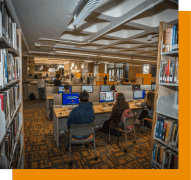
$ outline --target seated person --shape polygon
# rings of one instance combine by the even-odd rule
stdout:
[[[56,78],[53,82],[55,87],[56,86],[61,86],[60,75],[58,74],[56,74]]]
[[[68,129],[70,129],[71,124],[88,124],[92,122],[93,122],[94,118],[94,111],[92,102],[89,102],[89,96],[88,92],[84,90],[85,91],[81,92],[79,96],[80,102],[78,107],[74,108],[73,109],[70,114],[67,121]],[[91,134],[87,134],[86,136],[75,136],[72,138],[79,139],[85,139],[91,136]]]
[[[65,85],[64,87],[65,91],[64,93],[70,93],[69,88],[70,88],[69,85]]]
[[[142,111],[137,121],[139,121],[143,119],[144,118],[148,118],[153,119],[153,113],[154,105],[154,101],[155,93],[151,92],[148,92],[147,97],[143,103],[141,103],[141,106],[145,107],[146,105],[147,109],[148,110],[142,110]],[[145,121],[147,127],[151,128],[151,122]]]
[[[123,112],[125,111],[123,110],[129,109],[129,105],[127,101],[126,102],[125,97],[123,93],[119,92],[118,94],[117,92],[116,98],[117,102],[116,103],[113,107],[112,112],[110,116],[109,120],[105,121],[105,122],[101,129],[99,130],[103,133],[104,133],[108,134],[109,132],[109,127],[110,129],[110,133],[116,135],[117,135],[117,131],[114,129],[117,128],[121,120]]]

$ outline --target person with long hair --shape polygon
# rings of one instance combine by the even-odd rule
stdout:
[[[107,134],[108,132],[109,134],[109,128],[112,135],[113,134],[115,135],[117,133],[116,129],[118,126],[121,120],[123,112],[125,111],[123,110],[129,109],[129,104],[125,99],[125,97],[123,93],[119,92],[118,94],[117,92],[116,99],[116,103],[113,107],[112,112],[110,116],[109,120],[105,121],[105,122],[101,129],[99,130],[102,132]]]
[[[154,99],[155,93],[151,92],[148,92],[147,96],[147,100],[146,98],[145,102],[141,103],[141,106],[146,107],[146,110],[142,110],[142,111],[138,119],[138,121],[140,121],[144,118],[148,118],[153,119],[153,115],[154,103]],[[151,124],[148,123],[151,123],[146,121],[144,122],[149,124],[144,124],[147,126],[150,128],[151,128]]]

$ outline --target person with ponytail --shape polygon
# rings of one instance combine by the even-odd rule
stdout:
[[[109,132],[109,127],[110,129],[111,134],[112,134],[116,135],[117,133],[116,129],[114,128],[117,128],[121,120],[123,112],[125,111],[123,110],[129,109],[129,105],[127,101],[126,102],[125,97],[123,93],[119,92],[118,94],[117,92],[116,98],[116,102],[114,106],[113,107],[112,112],[110,116],[109,120],[105,121],[105,122],[101,129],[100,128],[100,132],[108,134]]]

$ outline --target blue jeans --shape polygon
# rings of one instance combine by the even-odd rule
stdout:
[[[45,98],[44,97],[44,87],[42,88],[37,89],[39,90],[39,99]]]

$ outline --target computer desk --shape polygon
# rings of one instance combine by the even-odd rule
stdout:
[[[59,139],[60,131],[68,131],[67,120],[69,116],[70,112],[66,111],[72,108],[56,108],[54,109],[53,110],[53,127],[54,135],[57,147],[59,147]],[[93,106],[94,110],[95,120],[94,119],[95,125],[95,126],[99,126],[103,125],[105,121],[109,119],[112,109],[113,106],[110,106],[110,109],[107,109],[103,110],[103,103],[101,104],[95,105]],[[130,109],[131,109],[134,111],[144,109],[144,107],[139,106],[135,106],[133,102],[129,102]],[[105,106],[108,106],[106,103]]]

